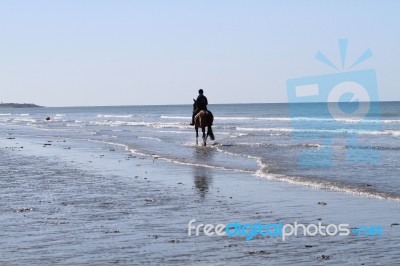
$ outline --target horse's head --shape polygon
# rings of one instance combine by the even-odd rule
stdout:
[[[193,101],[194,101],[193,106],[193,113],[197,108],[197,102],[194,98]]]

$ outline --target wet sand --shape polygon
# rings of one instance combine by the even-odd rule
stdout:
[[[1,179],[0,222],[1,226],[0,261],[1,265],[24,265],[28,264],[47,265],[57,264],[68,265],[105,265],[117,263],[123,265],[145,264],[212,265],[392,265],[400,262],[400,203],[386,200],[368,199],[361,196],[309,188],[268,180],[247,174],[200,167],[177,165],[152,157],[133,153],[123,147],[104,143],[44,137],[26,138],[14,136],[9,132],[0,135]],[[257,237],[247,242],[244,236],[188,236],[188,222],[196,218],[196,223],[227,224],[237,221],[241,223],[274,223],[281,221],[288,223],[300,222],[306,224],[321,222],[325,224],[347,223],[352,227],[379,225],[384,228],[384,236],[353,236],[317,237],[293,236],[284,241],[278,237]],[[195,154],[204,159],[209,151],[209,147],[193,147]]]

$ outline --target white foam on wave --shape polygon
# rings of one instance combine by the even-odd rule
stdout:
[[[277,117],[274,117],[270,118],[260,118],[260,120],[281,121],[299,121],[320,122],[332,122],[349,123],[353,124],[354,123],[364,123],[369,124],[369,123],[373,124],[386,123],[400,123],[400,120],[387,120],[375,119],[367,118],[360,120],[357,117],[353,118],[329,118],[307,117],[295,117],[283,118]]]
[[[76,124],[66,123],[66,126],[69,127],[82,127],[84,126],[80,124]]]
[[[187,129],[192,128],[192,126],[181,123],[154,123],[150,126],[156,128],[174,128]]]
[[[135,122],[117,121],[90,121],[89,123],[100,126],[109,126],[113,127],[118,126],[150,126],[151,123],[145,122]]]
[[[379,119],[365,119],[361,120],[353,119],[349,118],[351,119],[337,119],[334,121],[349,123],[366,123],[377,124],[382,123],[389,124],[396,123],[400,123],[400,120],[398,120],[392,119],[394,120],[386,119],[383,120]]]
[[[393,123],[400,123],[400,120],[381,120],[381,122],[386,123],[390,123],[388,124]]]
[[[254,128],[240,127],[236,127],[236,130],[239,131],[272,131],[287,132],[291,132],[294,130],[291,128],[271,128]]]
[[[317,189],[321,189],[334,191],[338,192],[351,194],[355,195],[369,198],[373,198],[383,200],[389,200],[393,201],[400,202],[400,196],[390,195],[386,194],[382,192],[366,191],[360,188],[340,186],[332,182],[312,180],[308,180],[298,177],[289,176],[277,174],[267,173],[264,172],[262,168],[255,173],[256,176],[267,179],[280,181],[295,185],[301,186],[305,186]]]
[[[279,118],[271,117],[273,118],[261,117],[238,117],[220,116],[216,116],[215,115],[214,120],[236,120],[240,121],[247,120],[260,120],[269,121],[267,120],[276,121],[280,121],[278,120],[287,121],[291,119],[289,118]],[[163,119],[167,119],[184,120],[189,120],[192,118],[189,116],[171,116],[163,115],[159,118]]]
[[[0,113],[0,116],[11,116],[11,113]]]
[[[11,121],[14,123],[26,122],[35,123],[37,122],[37,120],[32,118],[15,118]]]
[[[370,135],[387,135],[396,136],[396,137],[400,136],[400,131],[398,130],[381,130],[383,131],[375,130],[368,130],[346,129],[335,129],[331,130],[319,129],[308,129],[286,128],[255,128],[237,127],[236,130],[239,131],[259,131],[264,132],[262,131],[269,132],[286,132],[290,133],[292,132],[315,133],[320,133],[347,134]]]
[[[329,118],[307,117],[244,117],[236,116],[238,117],[220,116],[215,116],[213,120],[228,121],[265,121],[288,122],[294,121],[325,122],[330,122],[353,123],[370,123],[374,124],[385,123],[400,123],[400,120],[392,120],[384,119],[386,120],[376,119],[370,119],[368,118],[361,120],[357,118],[345,118],[341,119]],[[161,119],[189,120],[192,118],[189,116],[173,116],[161,115]]]
[[[182,120],[180,119],[184,120],[183,119],[187,120],[191,120],[192,118],[189,116],[185,117],[187,116],[171,116],[161,115],[161,117],[159,118],[164,119],[173,119]]]
[[[257,161],[257,163],[260,159],[261,161],[261,157],[260,157],[249,155],[238,153],[230,152],[223,150],[217,146],[215,147],[218,152],[221,152],[228,155],[238,157],[242,157],[250,159],[253,159]]]
[[[259,142],[239,142],[235,144],[241,146],[257,147],[262,146],[286,147],[288,147],[299,146],[305,148],[312,148],[319,149],[325,146],[317,143],[312,143],[296,144],[286,143],[288,144],[282,143],[277,143]]]
[[[143,126],[155,128],[174,128],[187,129],[192,127],[183,123],[173,123],[149,122],[136,122],[118,121],[114,121],[108,120],[106,121],[90,121],[90,123],[95,125],[102,126],[109,126],[113,127],[120,126]]]
[[[97,117],[102,118],[131,118],[134,116],[132,115],[118,115],[104,114],[100,114],[98,115],[97,116]]]
[[[143,153],[138,150],[131,148],[129,145],[117,142],[105,141],[101,140],[89,139],[84,140],[87,141],[98,143],[102,143],[104,144],[116,146],[124,148],[127,151],[129,151],[135,154],[142,156],[150,156],[147,154]]]
[[[192,131],[188,132],[190,131],[181,131],[165,130],[159,130],[161,131],[156,131],[154,132],[162,133],[177,134],[193,134],[193,132]]]
[[[163,141],[159,138],[153,137],[138,137],[138,139],[142,139],[155,140],[160,142]]]
[[[30,114],[28,113],[22,113],[24,114],[20,114],[20,116],[30,116]]]
[[[219,170],[236,172],[243,173],[253,173],[253,172],[249,170],[245,170],[236,168],[232,168],[220,166],[216,166],[204,164],[187,162],[180,161],[176,159],[173,159],[155,155],[152,156],[157,158],[157,159],[169,162],[176,164],[188,166],[192,166],[206,168],[215,169]]]
[[[290,118],[284,117],[215,117],[215,119],[220,120],[232,120],[245,121],[243,120],[250,121],[286,121],[290,121]]]
[[[216,147],[217,150],[231,156],[238,156],[256,160],[257,164],[259,165],[259,169],[255,172],[251,172],[256,176],[272,180],[286,182],[294,185],[311,187],[317,189],[322,189],[335,191],[339,192],[352,194],[365,197],[379,199],[384,200],[388,200],[400,202],[400,196],[393,195],[389,195],[385,193],[381,192],[367,191],[360,188],[345,186],[340,186],[335,183],[327,181],[317,180],[308,180],[304,178],[298,177],[289,176],[278,174],[268,173],[268,164],[263,162],[262,158],[260,157],[242,154],[238,153],[228,152]],[[307,144],[307,146],[316,148],[320,148],[322,146],[318,144]]]

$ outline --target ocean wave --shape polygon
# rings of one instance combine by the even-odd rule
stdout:
[[[356,118],[353,119],[351,118],[336,119],[331,117],[322,118],[314,117],[247,117],[243,117],[237,116],[233,117],[227,116],[215,116],[214,118],[215,120],[230,121],[236,121],[234,120],[241,121],[273,121],[284,122],[297,121],[320,122],[331,122],[354,123],[370,123],[374,124],[383,123],[400,123],[400,120],[392,119],[371,119],[367,118],[360,121]],[[171,116],[163,115],[159,118],[164,119],[189,120],[192,118],[189,116]]]
[[[162,139],[154,137],[138,137],[138,139],[142,139],[155,140],[161,142],[162,140]]]
[[[242,157],[250,159],[253,159],[257,161],[262,159],[261,158],[261,157],[254,156],[240,153],[236,153],[227,151],[220,148],[221,144],[220,146],[215,146],[216,150],[220,152],[224,152],[222,153],[232,156],[238,157]]]
[[[326,122],[330,123],[334,122],[345,123],[355,124],[356,123],[370,124],[391,123],[400,123],[400,120],[382,119],[373,119],[367,118],[360,120],[356,118],[344,118],[342,119],[338,118],[339,119],[331,118],[321,118],[301,117],[291,117],[293,118],[286,119],[286,118],[281,121],[299,121],[320,122]],[[276,119],[277,121],[280,119]]]
[[[37,121],[36,119],[30,118],[15,118],[11,121],[14,123],[25,122],[36,123]]]
[[[330,130],[326,129],[308,129],[286,128],[255,128],[237,127],[236,130],[239,131],[245,131],[278,132],[287,132],[291,133],[295,132],[308,133],[317,133],[340,134],[347,134],[370,135],[383,135],[396,136],[396,137],[400,136],[400,131],[398,130],[384,130],[380,131],[376,130],[368,130],[346,129],[334,129]]]
[[[102,118],[131,118],[134,116],[132,115],[116,115],[106,114],[102,115],[104,114],[100,114],[98,115],[97,116],[97,117]]]
[[[130,145],[117,142],[106,141],[93,139],[85,139],[85,141],[88,141],[97,143],[101,143],[109,145],[121,147],[125,149],[127,151],[129,151],[135,154],[143,156],[149,156],[149,154],[143,153],[138,150],[131,147],[130,146]]]
[[[191,120],[191,116],[186,116],[188,117],[182,116],[171,116],[161,115],[161,117],[159,118],[164,119],[179,119],[177,120],[183,119],[187,120],[187,119]]]
[[[100,126],[112,126],[110,127],[119,126],[149,126],[150,123],[144,122],[135,122],[117,121],[91,121],[88,123]]]
[[[284,121],[288,121],[291,119],[289,118],[280,118],[268,117],[270,118],[264,117],[238,117],[220,116],[216,116],[215,115],[214,120],[236,120],[240,121],[247,120],[262,120],[266,121],[270,120],[273,121],[277,121],[281,120]],[[189,120],[192,118],[189,116],[171,116],[163,115],[159,118],[164,119],[168,119],[185,120]]]
[[[13,114],[9,113],[0,113],[0,116],[10,116]]]
[[[183,131],[171,130],[161,130],[155,131],[153,132],[161,133],[178,134],[195,134],[195,132],[193,128],[191,127],[189,127],[193,129],[189,131],[187,130]],[[231,135],[231,133],[227,132],[219,132],[216,134],[221,135]],[[184,129],[188,129],[185,125]],[[199,135],[201,132],[201,130],[199,130]]]
[[[287,132],[291,132],[294,130],[291,128],[271,128],[252,128],[240,127],[236,127],[236,130],[239,131],[270,131]]]
[[[353,186],[330,181],[322,180],[318,180],[307,178],[292,176],[288,176],[279,174],[275,174],[266,172],[267,165],[265,165],[255,173],[256,176],[272,180],[280,181],[295,185],[301,186],[305,186],[317,189],[322,189],[351,194],[369,198],[372,198],[384,200],[389,200],[393,201],[400,202],[400,196],[392,193],[390,193],[375,191],[366,188]]]
[[[386,130],[383,132],[387,135],[392,135],[398,137],[400,136],[400,131],[396,130]]]
[[[178,128],[183,129],[192,128],[192,126],[184,124],[185,123],[171,123],[151,122],[139,122],[119,121],[114,121],[109,120],[105,121],[90,121],[89,123],[100,126],[109,126],[113,127],[118,126],[143,126],[155,128]]]
[[[159,130],[161,131],[156,131],[154,132],[162,133],[177,134],[193,134],[193,132],[192,131],[188,132],[190,131],[181,131],[165,130]]]
[[[66,126],[69,127],[82,127],[84,126],[80,124],[76,124],[66,123]]]
[[[350,149],[369,150],[386,150],[390,151],[391,150],[395,151],[400,150],[400,146],[390,146],[368,145],[331,145],[333,146],[324,145],[317,143],[292,144],[285,144],[265,143],[237,143],[237,145],[250,146],[250,147],[255,146],[264,146],[269,147],[267,146],[276,147],[288,147],[313,149],[330,148],[334,150],[346,150]]]
[[[239,142],[235,144],[239,146],[252,147],[282,147],[286,148],[291,147],[306,148],[315,149],[319,149],[326,146],[318,143],[310,143],[298,144],[294,144],[286,143],[288,144],[276,143],[275,143],[255,142]]]
[[[289,119],[291,120],[289,121],[305,121],[324,122],[331,122],[350,123],[352,124],[357,123],[371,124],[388,123],[400,123],[400,120],[392,120],[384,119],[386,120],[378,119],[373,119],[367,118],[360,120],[357,118],[342,118],[344,119],[337,118],[339,119],[331,118],[321,118],[301,117],[294,117]]]
[[[347,145],[345,146],[340,146],[341,149],[352,149],[369,150],[374,150],[391,151],[396,151],[400,150],[400,147],[398,146],[381,146],[377,145],[373,146],[363,146],[359,145],[357,146]]]

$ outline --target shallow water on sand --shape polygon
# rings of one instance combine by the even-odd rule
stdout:
[[[118,263],[124,265],[157,264],[200,265],[257,265],[261,264],[278,265],[287,264],[306,265],[315,264],[344,265],[385,265],[399,263],[398,251],[400,240],[399,226],[391,225],[400,220],[400,205],[396,202],[372,199],[304,187],[258,178],[249,173],[189,165],[179,165],[151,156],[137,154],[123,146],[95,141],[90,142],[54,136],[16,137],[12,139],[14,135],[2,135],[0,154],[2,164],[0,170],[1,193],[0,222],[2,226],[0,250],[0,263],[14,265],[88,264],[93,265]],[[347,237],[293,237],[286,241],[273,237],[257,237],[247,242],[244,237],[188,236],[188,222],[195,218],[197,223],[227,224],[236,221],[248,223],[284,221],[290,223],[297,221],[307,224],[321,221],[325,223],[347,223],[355,227],[363,225],[382,225],[385,229],[384,237],[351,236]],[[210,147],[193,147],[199,160],[208,160],[216,150]],[[328,205],[319,205],[318,201],[325,201]]]

